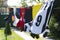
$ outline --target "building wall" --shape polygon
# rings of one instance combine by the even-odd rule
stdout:
[[[5,13],[7,16],[8,12],[7,1],[8,0],[0,0],[0,14],[4,15]]]

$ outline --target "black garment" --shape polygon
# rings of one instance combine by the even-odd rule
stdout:
[[[24,16],[25,20],[25,23],[27,23],[31,21],[32,21],[32,7],[26,7],[25,18]]]
[[[31,33],[31,35],[30,33],[31,37],[38,39],[39,38],[39,34],[37,34]]]
[[[11,8],[9,10],[9,14],[7,18],[6,16],[5,20],[8,22],[11,22],[12,20],[12,16],[14,15],[13,12],[14,14],[13,8]]]

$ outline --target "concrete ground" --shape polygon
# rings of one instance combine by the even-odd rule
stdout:
[[[18,31],[20,30],[13,29],[13,31],[21,37],[25,39],[26,40],[37,40],[28,35],[24,32]],[[43,38],[41,34],[40,36],[40,37],[44,39],[41,40],[54,40],[48,37],[44,38]]]

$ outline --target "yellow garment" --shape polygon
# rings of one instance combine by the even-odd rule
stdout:
[[[33,6],[32,9],[32,18],[34,19],[37,13],[38,12],[42,5],[42,3],[38,3],[38,4]]]
[[[12,21],[16,20],[15,19],[13,15],[12,17]]]

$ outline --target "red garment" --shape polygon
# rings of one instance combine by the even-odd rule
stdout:
[[[18,23],[17,22],[17,27],[19,27],[21,31],[24,29],[24,18],[25,12],[25,8],[20,8],[20,19]]]

